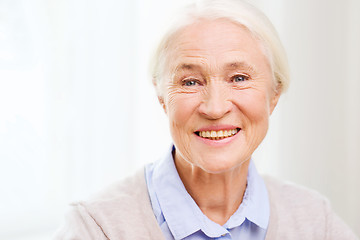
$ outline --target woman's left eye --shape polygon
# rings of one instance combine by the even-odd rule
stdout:
[[[249,79],[249,77],[245,75],[235,75],[232,79],[233,82],[240,82],[245,81]]]

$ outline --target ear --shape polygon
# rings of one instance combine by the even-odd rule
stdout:
[[[273,94],[272,98],[270,102],[270,115],[271,115],[275,108],[277,104],[281,94],[282,90],[280,84],[279,84],[274,91]]]
[[[155,88],[156,92],[158,96],[158,100],[162,107],[165,113],[166,114],[167,114],[166,107],[164,100],[162,96],[160,96],[159,91],[157,84],[156,78],[154,76],[152,79],[152,82]]]
[[[166,114],[167,114],[166,107],[166,105],[165,105],[163,97],[159,96],[158,97],[159,103],[160,103],[165,113]]]

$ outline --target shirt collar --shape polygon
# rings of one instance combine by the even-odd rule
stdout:
[[[240,225],[244,218],[248,219],[249,221],[266,230],[268,225],[269,220],[270,212],[269,200],[267,190],[264,181],[258,173],[255,166],[254,162],[251,160],[248,168],[247,185],[242,202],[238,209],[230,218],[224,226],[230,229]]]
[[[202,210],[194,208],[195,202],[187,192],[177,172],[172,155],[172,148],[163,159],[155,164],[153,174],[153,184],[160,207],[169,228],[175,239],[181,239],[201,229],[200,223],[202,219],[200,212]]]
[[[252,161],[250,162],[249,167],[247,181],[247,187],[244,196],[243,201],[236,212],[235,212],[223,227],[212,221],[203,214],[185,188],[179,176],[175,166],[172,154],[173,146],[163,159],[154,165],[153,178],[153,185],[161,210],[171,232],[175,239],[182,239],[200,230],[210,237],[218,237],[229,232],[226,230],[239,226],[244,222],[245,218],[262,228],[266,229],[268,224],[269,216],[269,202],[265,185],[262,179],[258,174]]]

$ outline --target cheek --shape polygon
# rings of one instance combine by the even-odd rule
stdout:
[[[244,127],[251,131],[255,130],[257,131],[261,129],[267,129],[269,116],[270,116],[270,103],[267,95],[262,92],[258,91],[251,91],[253,92],[243,93],[239,94],[235,101],[238,109],[240,110],[243,117],[242,121],[244,122]]]
[[[198,102],[197,97],[192,94],[188,94],[178,93],[173,91],[169,91],[166,98],[165,103],[169,119],[170,124],[172,131],[182,129],[186,127],[191,122],[190,120],[195,114]]]

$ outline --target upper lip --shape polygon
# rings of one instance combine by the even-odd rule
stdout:
[[[206,126],[198,129],[194,132],[207,131],[215,131],[226,130],[230,130],[239,128],[238,126],[226,124],[221,124],[223,125],[216,125]]]

